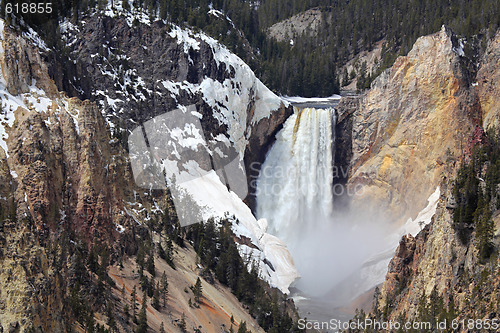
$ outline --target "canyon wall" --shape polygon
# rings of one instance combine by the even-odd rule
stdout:
[[[414,217],[426,204],[426,200],[444,178],[450,176],[445,172],[448,162],[457,160],[464,152],[468,139],[475,127],[480,124],[481,111],[478,100],[472,88],[472,77],[466,69],[466,60],[463,56],[460,41],[449,31],[444,28],[432,35],[419,38],[407,56],[399,57],[392,68],[386,70],[373,82],[371,88],[361,97],[359,107],[353,115],[351,175],[348,183],[363,185],[363,192],[354,198],[352,206],[369,207],[386,214],[387,218],[399,223],[403,222],[410,216]]]
[[[75,314],[69,307],[70,291],[76,286],[87,286],[85,302],[104,304],[101,280],[81,266],[81,260],[93,248],[106,249],[110,264],[117,266],[121,258],[135,255],[139,244],[151,232],[145,224],[162,215],[175,217],[173,205],[166,191],[154,191],[139,188],[134,181],[126,147],[126,139],[130,130],[147,120],[174,109],[195,105],[208,141],[221,135],[234,143],[241,157],[246,154],[248,163],[263,157],[275,133],[292,110],[260,82],[246,64],[213,39],[207,36],[161,23],[136,22],[132,25],[129,17],[96,14],[74,26],[68,21],[61,23],[62,42],[65,46],[65,52],[58,54],[47,46],[34,31],[20,32],[1,23],[0,76],[1,105],[0,158],[0,245],[0,329],[12,331],[66,332],[74,329]],[[215,311],[219,324],[230,325],[229,317],[222,308]],[[235,299],[231,301],[248,323],[257,324]],[[175,310],[176,316],[188,311],[185,303]],[[195,274],[196,267],[188,266],[186,275]],[[188,314],[185,320],[195,323],[195,314]],[[263,250],[251,243],[241,247]],[[191,249],[189,261],[197,256]],[[215,292],[214,299],[225,298]],[[226,295],[230,291],[220,285]]]
[[[353,140],[352,182],[361,182],[367,185],[367,193],[352,205],[374,199],[396,219],[411,216],[424,206],[423,199],[439,185],[442,194],[431,222],[415,237],[408,235],[403,237],[388,267],[388,273],[377,297],[371,315],[386,320],[421,320],[427,301],[441,317],[448,310],[447,319],[491,319],[496,317],[500,296],[498,292],[499,281],[497,271],[500,263],[496,255],[487,262],[481,261],[476,241],[461,242],[453,225],[453,215],[456,204],[451,191],[459,164],[470,159],[473,144],[484,142],[484,130],[498,126],[499,113],[498,100],[500,46],[498,33],[489,43],[477,66],[477,74],[470,71],[462,50],[463,43],[446,30],[442,30],[434,35],[419,38],[408,56],[398,58],[393,67],[382,74],[374,83],[362,100],[362,107],[355,114]],[[498,212],[494,212],[495,231],[494,244],[498,246]]]

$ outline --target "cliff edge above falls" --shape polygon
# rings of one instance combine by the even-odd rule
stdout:
[[[348,182],[354,186],[358,184],[364,185],[361,195],[355,197],[352,206],[371,207],[381,213],[386,214],[387,218],[402,223],[410,216],[414,217],[426,204],[426,200],[444,178],[448,176],[446,169],[446,160],[458,160],[464,151],[467,140],[473,132],[475,126],[480,124],[481,110],[475,93],[472,87],[472,78],[466,67],[467,60],[463,53],[463,42],[444,27],[438,33],[419,38],[407,56],[399,57],[391,68],[385,71],[373,82],[371,87],[359,101],[359,107],[353,114],[351,176]]]

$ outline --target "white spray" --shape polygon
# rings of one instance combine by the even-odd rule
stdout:
[[[257,183],[257,218],[267,218],[269,226],[268,232],[282,239],[290,250],[302,278],[298,281],[297,286],[308,294],[319,296],[324,295],[347,278],[363,263],[373,250],[378,250],[380,241],[384,233],[380,227],[380,223],[374,221],[373,216],[361,218],[334,212],[333,203],[334,192],[333,187],[336,115],[334,108],[324,109],[305,108],[301,110],[295,108],[295,113],[285,123],[283,128],[277,135],[275,143],[269,152],[265,162],[262,167]]]

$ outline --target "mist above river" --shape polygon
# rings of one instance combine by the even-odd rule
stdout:
[[[364,263],[374,255],[385,249],[386,238],[391,232],[386,219],[374,213],[358,209],[354,212],[334,206],[334,201],[341,190],[344,197],[357,195],[362,188],[351,189],[339,184],[334,184],[335,125],[336,121],[334,109],[295,108],[295,113],[286,121],[282,130],[277,134],[275,143],[269,152],[257,182],[257,218],[267,218],[269,227],[268,232],[275,235],[285,242],[293,257],[301,277],[294,285],[307,295],[319,297],[329,294],[332,290],[341,284],[345,289],[345,280],[361,268]]]

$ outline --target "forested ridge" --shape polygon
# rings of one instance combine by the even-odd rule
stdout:
[[[319,1],[311,5],[318,5],[322,8],[323,23],[315,37],[294,38],[294,46],[284,43],[279,45],[278,51],[264,53],[266,67],[260,73],[272,88],[281,87],[282,91],[291,94],[306,95],[327,94],[338,91],[338,81],[343,84],[348,83],[347,73],[338,73],[338,69],[362,50],[371,50],[376,42],[382,40],[386,41],[383,47],[378,69],[375,73],[357,73],[367,79],[357,83],[359,89],[368,88],[372,80],[384,69],[391,66],[397,55],[406,55],[418,37],[438,31],[443,24],[449,27],[457,34],[467,38],[466,54],[470,56],[479,50],[472,50],[472,45],[478,44],[474,39],[480,39],[483,43],[478,47],[485,47],[485,37],[492,37],[500,23],[500,1],[496,0],[476,1],[458,0],[418,1],[358,0],[342,1]],[[264,28],[282,18],[273,14],[283,7],[291,14],[297,11],[293,1],[286,6],[287,1],[263,1],[259,11],[261,21],[267,24]],[[334,77],[331,73],[336,73],[338,77]],[[331,74],[324,77],[325,73]]]
[[[348,83],[353,74],[359,75],[358,89],[365,89],[382,70],[391,66],[397,56],[406,54],[418,37],[435,32],[444,24],[469,41],[466,45],[466,54],[470,56],[480,51],[486,40],[492,36],[500,24],[500,0],[336,0],[312,0],[306,1],[266,0],[259,1],[231,0],[135,0],[131,1],[113,0],[128,9],[133,7],[146,9],[154,17],[159,17],[168,21],[201,29],[220,40],[247,62],[266,85],[278,93],[286,95],[325,96],[339,93],[340,86]],[[57,21],[68,16],[75,20],[99,7],[104,9],[106,0],[63,0],[53,4],[55,10],[50,14],[23,14],[25,21],[39,29],[50,45],[57,42]],[[293,46],[288,42],[278,42],[267,36],[266,31],[273,24],[311,8],[321,8],[323,19],[317,34],[313,36],[295,36]],[[345,73],[338,69],[362,50],[371,50],[376,42],[381,40],[385,41],[376,71],[368,73],[361,65],[357,73]],[[229,20],[209,13],[210,8],[220,10]],[[5,18],[5,7],[7,2],[2,2],[2,14]],[[15,0],[11,3],[21,3],[21,0]]]

